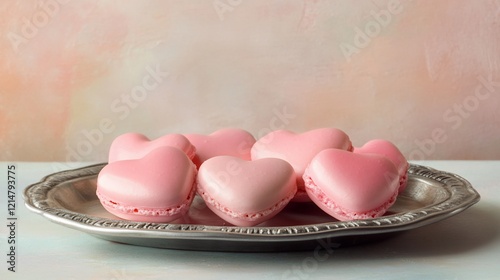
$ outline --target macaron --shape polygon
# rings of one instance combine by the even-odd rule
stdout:
[[[111,145],[109,152],[108,161],[109,163],[121,160],[134,159],[140,159],[153,150],[159,147],[169,146],[177,148],[183,151],[190,159],[194,158],[196,150],[186,137],[181,134],[168,134],[153,140],[151,140],[143,134],[137,133],[126,133],[115,138]]]
[[[307,166],[311,161],[314,156],[324,149],[334,148],[343,150],[352,151],[352,144],[347,134],[341,130],[334,128],[320,128],[299,134],[286,130],[277,130],[269,133],[258,140],[253,146],[251,150],[251,158],[254,160],[265,158],[280,158],[290,163],[294,169],[298,188],[297,194],[293,200],[295,202],[308,202],[310,199],[305,190],[304,181],[302,177]]]
[[[406,187],[407,183],[408,173],[409,164],[404,156],[398,148],[391,142],[386,140],[380,139],[375,139],[366,143],[361,147],[355,147],[353,153],[370,154],[376,154],[384,156],[391,160],[398,170],[399,184],[399,193],[402,193]]]
[[[314,157],[304,173],[304,178],[306,191],[314,203],[331,216],[341,221],[373,218],[381,216],[395,203],[398,194],[399,182],[398,176],[391,176],[399,171],[390,160],[383,156],[375,154],[364,154],[354,153],[338,149],[328,149],[320,152]]]
[[[294,171],[291,165],[284,160],[273,158],[269,158],[252,161],[247,161],[238,157],[226,156],[217,156],[207,160],[200,166],[197,178],[197,192],[204,200],[209,209],[221,218],[232,225],[248,227],[257,225],[272,218],[283,209],[294,196],[297,189]]]
[[[107,164],[98,174],[96,194],[105,209],[116,216],[128,220],[144,222],[164,223],[175,220],[186,214],[195,195],[195,188],[197,171],[195,166],[185,153],[177,148],[165,146],[155,149],[140,159],[122,160]]]
[[[196,147],[196,155],[193,160],[198,167],[206,160],[216,156],[223,156],[221,155],[238,157],[245,160],[250,160],[250,149],[256,141],[252,134],[242,129],[234,128],[225,128],[216,131],[208,135],[200,134],[185,134],[186,138]]]

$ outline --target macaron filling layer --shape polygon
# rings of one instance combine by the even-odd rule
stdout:
[[[399,183],[400,187],[399,189],[400,191],[404,190],[405,187],[407,183],[408,178],[408,174],[409,164],[406,165],[406,166],[400,174],[400,179]]]
[[[225,206],[218,202],[205,191],[204,191],[202,186],[198,183],[198,194],[203,198],[205,202],[213,207],[220,212],[233,218],[252,222],[263,218],[267,216],[274,215],[288,204],[291,199],[295,196],[295,190],[293,190],[287,194],[285,198],[282,199],[271,207],[264,210],[251,213],[243,213],[235,211],[226,206]]]
[[[320,202],[323,206],[327,208],[340,218],[341,216],[345,220],[366,219],[379,217],[383,215],[387,210],[390,207],[394,204],[397,198],[398,193],[396,190],[389,200],[373,210],[361,212],[351,211],[340,206],[332,200],[316,185],[311,177],[307,174],[304,174],[304,179],[306,183],[306,188],[309,194],[313,200]]]
[[[184,213],[188,211],[191,203],[195,195],[195,188],[193,187],[190,192],[186,199],[182,203],[168,207],[162,208],[152,208],[145,206],[136,206],[124,205],[124,204],[107,197],[101,193],[97,189],[96,193],[101,203],[106,207],[115,211],[125,214],[143,216],[169,217]]]

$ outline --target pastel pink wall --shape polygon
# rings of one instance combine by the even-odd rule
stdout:
[[[90,1],[47,0],[43,1],[0,1],[0,160],[58,161],[73,160],[104,161],[111,139],[122,133],[132,131],[141,132],[152,138],[168,133],[209,133],[219,128],[230,126],[247,129],[258,137],[270,129],[283,128],[299,132],[318,127],[339,127],[350,135],[355,145],[361,145],[371,138],[384,138],[394,141],[410,159],[500,159],[500,1],[386,1],[380,0],[366,1],[292,0],[288,1],[246,0],[136,1]]]

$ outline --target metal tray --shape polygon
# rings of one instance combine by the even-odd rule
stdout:
[[[148,223],[123,220],[107,212],[101,205],[95,193],[97,173],[106,165],[104,163],[48,175],[40,182],[27,187],[24,193],[25,203],[29,210],[42,215],[51,221],[88,233],[96,237],[116,242],[144,246],[174,249],[247,252],[256,251],[288,251],[325,249],[368,242],[391,236],[391,234],[416,228],[439,221],[459,213],[479,201],[480,196],[467,181],[458,175],[433,169],[428,167],[411,164],[407,188],[398,198],[396,202],[383,217],[372,219],[341,222],[327,215],[312,203],[290,203],[285,209],[272,219],[255,227],[238,227],[227,224],[208,209],[201,198],[197,196],[186,216],[171,223]]]

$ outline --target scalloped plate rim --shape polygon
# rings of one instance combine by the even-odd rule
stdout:
[[[119,242],[123,242],[135,245],[177,249],[200,250],[208,249],[175,244],[179,240],[190,240],[195,242],[220,241],[228,242],[236,247],[232,249],[219,248],[217,244],[207,250],[220,251],[270,251],[263,248],[248,248],[255,243],[285,243],[292,246],[295,242],[313,241],[319,239],[393,233],[413,229],[451,217],[465,210],[480,200],[480,195],[467,180],[458,175],[428,167],[411,163],[409,175],[424,180],[432,180],[441,184],[450,193],[449,197],[442,201],[425,207],[403,213],[398,213],[373,219],[352,221],[337,221],[326,223],[293,226],[253,227],[222,226],[181,224],[160,224],[135,222],[102,218],[75,212],[65,209],[44,208],[39,206],[45,201],[37,199],[33,192],[45,187],[47,191],[61,184],[71,180],[80,180],[90,177],[95,176],[106,163],[101,163],[62,171],[45,176],[37,183],[27,186],[23,193],[26,207],[31,211],[41,215],[51,221],[92,235],[96,237]],[[429,214],[427,209],[431,209],[458,199],[459,203],[433,212]],[[166,244],[149,244],[146,239],[157,239],[164,240]],[[69,218],[68,216],[85,218],[93,224]],[[454,179],[456,184],[453,189],[446,181]],[[102,226],[95,226],[98,221],[110,224]],[[143,228],[129,228],[142,224]],[[323,229],[317,230],[309,230],[318,227]],[[120,223],[120,227],[112,226]],[[404,220],[405,215],[410,215]]]

